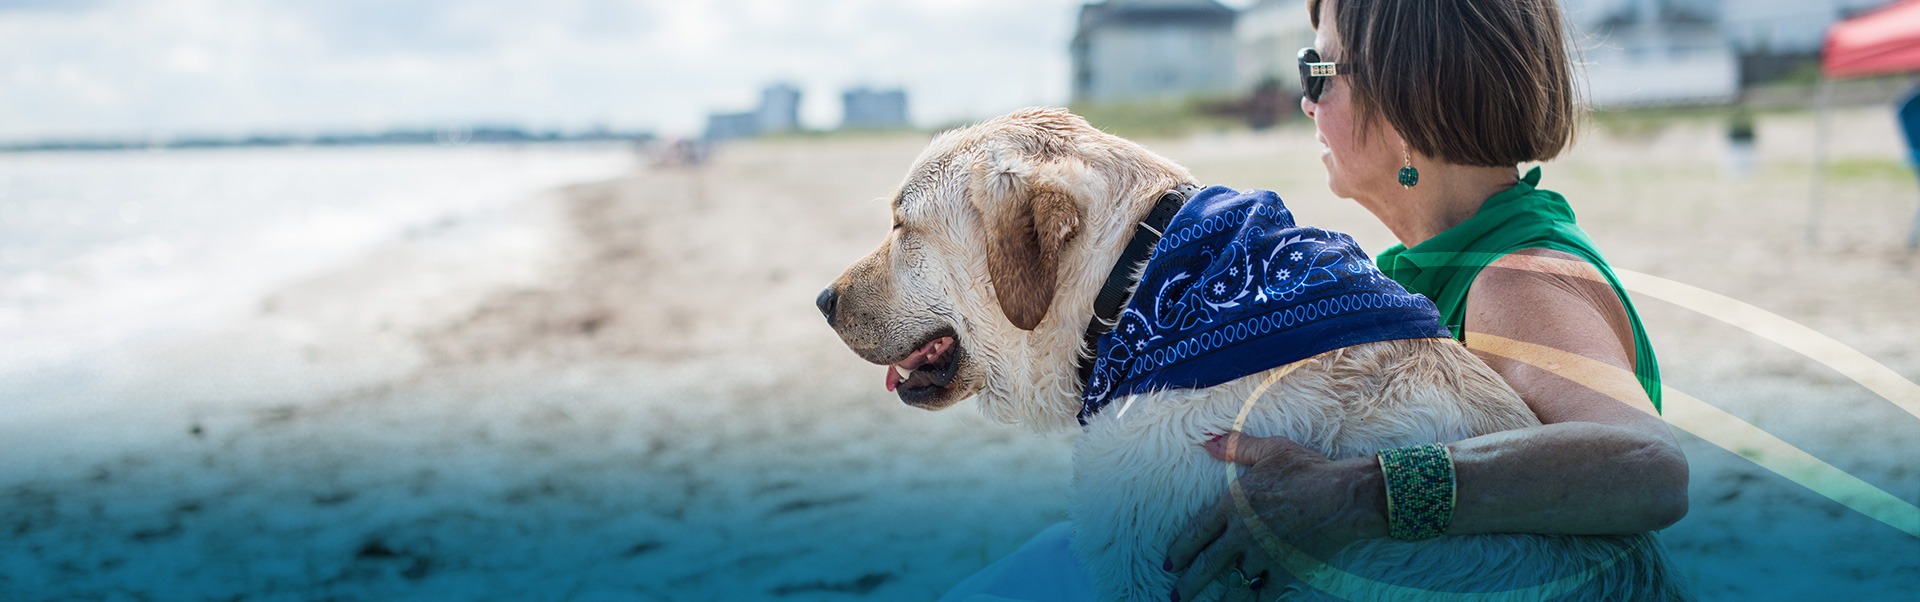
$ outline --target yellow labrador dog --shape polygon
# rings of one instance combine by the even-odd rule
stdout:
[[[1138,265],[1116,266],[1141,225],[1172,190],[1192,190],[1189,171],[1128,141],[1102,132],[1064,110],[1029,109],[941,135],[922,154],[891,201],[894,226],[878,249],[855,263],[816,300],[843,341],[863,359],[887,367],[883,385],[910,406],[938,411],[972,396],[991,418],[1043,430],[1084,428],[1074,450],[1073,547],[1105,600],[1161,600],[1172,588],[1173,576],[1160,569],[1165,550],[1188,518],[1223,494],[1226,468],[1196,445],[1210,433],[1227,432],[1246,408],[1242,432],[1260,436],[1282,435],[1339,460],[1406,445],[1453,440],[1539,424],[1520,398],[1492,371],[1453,339],[1430,337],[1370,342],[1327,351],[1290,364],[1206,388],[1150,390],[1127,396],[1092,416],[1083,415],[1084,362],[1091,354],[1089,331],[1113,326],[1114,315],[1096,316],[1097,297],[1114,274],[1138,275]],[[1485,535],[1444,537],[1417,543],[1376,539],[1355,543],[1325,561],[1341,579],[1290,583],[1267,593],[1316,596],[1309,583],[1351,599],[1385,599],[1421,592],[1505,592],[1516,599],[1541,599],[1566,594],[1582,599],[1666,598],[1665,562],[1656,543],[1646,535],[1607,537]]]

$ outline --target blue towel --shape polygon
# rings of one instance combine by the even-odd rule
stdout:
[[[1081,423],[1118,398],[1153,390],[1210,387],[1347,346],[1388,340],[1450,337],[1433,303],[1386,277],[1349,235],[1298,225],[1275,192],[1260,190],[1241,192],[1218,186],[1199,191],[1174,217],[1147,264],[1140,283],[1113,330],[1099,339],[1093,374],[1082,395]]]

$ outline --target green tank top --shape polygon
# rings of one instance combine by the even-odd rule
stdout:
[[[1432,299],[1455,338],[1464,341],[1465,302],[1471,285],[1479,272],[1492,262],[1512,252],[1528,249],[1545,249],[1565,252],[1585,259],[1601,272],[1615,291],[1630,321],[1635,345],[1635,374],[1658,412],[1661,406],[1661,384],[1654,352],[1626,290],[1584,231],[1576,223],[1574,214],[1566,199],[1557,193],[1537,188],[1541,170],[1536,166],[1513,187],[1486,200],[1474,216],[1411,249],[1398,244],[1380,253],[1375,260],[1383,272],[1409,290]]]

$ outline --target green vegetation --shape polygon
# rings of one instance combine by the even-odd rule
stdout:
[[[1824,162],[1823,176],[1829,183],[1857,183],[1888,182],[1904,185],[1913,181],[1916,175],[1914,169],[1904,162],[1896,159],[1854,157],[1850,158],[1835,158]],[[1768,176],[1787,182],[1803,182],[1812,176],[1812,166],[1810,162],[1771,163],[1767,168]]]
[[[1183,102],[1155,103],[1114,103],[1095,105],[1074,105],[1071,110],[1087,119],[1092,125],[1115,135],[1132,138],[1173,137],[1199,132],[1236,130],[1245,128],[1243,117],[1221,108],[1232,102],[1207,99],[1193,99]]]
[[[1776,86],[1801,86],[1810,87],[1817,86],[1824,78],[1822,71],[1822,66],[1818,60],[1810,60],[1769,81],[1763,85]]]
[[[1897,160],[1881,159],[1850,158],[1831,161],[1827,165],[1827,176],[1835,181],[1861,181],[1888,180],[1905,181],[1914,178],[1914,171],[1905,163]]]
[[[1742,90],[1740,100],[1731,104],[1611,109],[1594,109],[1589,112],[1591,125],[1613,134],[1626,137],[1651,136],[1671,125],[1717,122],[1728,127],[1730,135],[1739,136],[1764,115],[1809,114],[1817,110],[1822,83],[1818,63],[1809,63],[1778,78]],[[1891,101],[1912,88],[1914,80],[1908,74],[1839,80],[1834,82],[1832,102],[1835,108],[1868,106],[1891,106]]]
[[[1624,137],[1650,137],[1658,134],[1669,126],[1682,122],[1732,122],[1745,110],[1735,105],[1708,105],[1704,106],[1691,106],[1621,109],[1595,109],[1589,112],[1590,124],[1612,134]],[[1750,123],[1752,118],[1750,113],[1747,117]]]

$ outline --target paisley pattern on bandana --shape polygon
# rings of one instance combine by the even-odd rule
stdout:
[[[1152,390],[1210,387],[1342,347],[1377,341],[1450,336],[1432,302],[1386,277],[1347,234],[1298,226],[1275,192],[1261,190],[1242,192],[1218,186],[1199,191],[1173,218],[1113,330],[1099,339],[1092,376],[1082,394],[1082,424],[1114,399]]]

